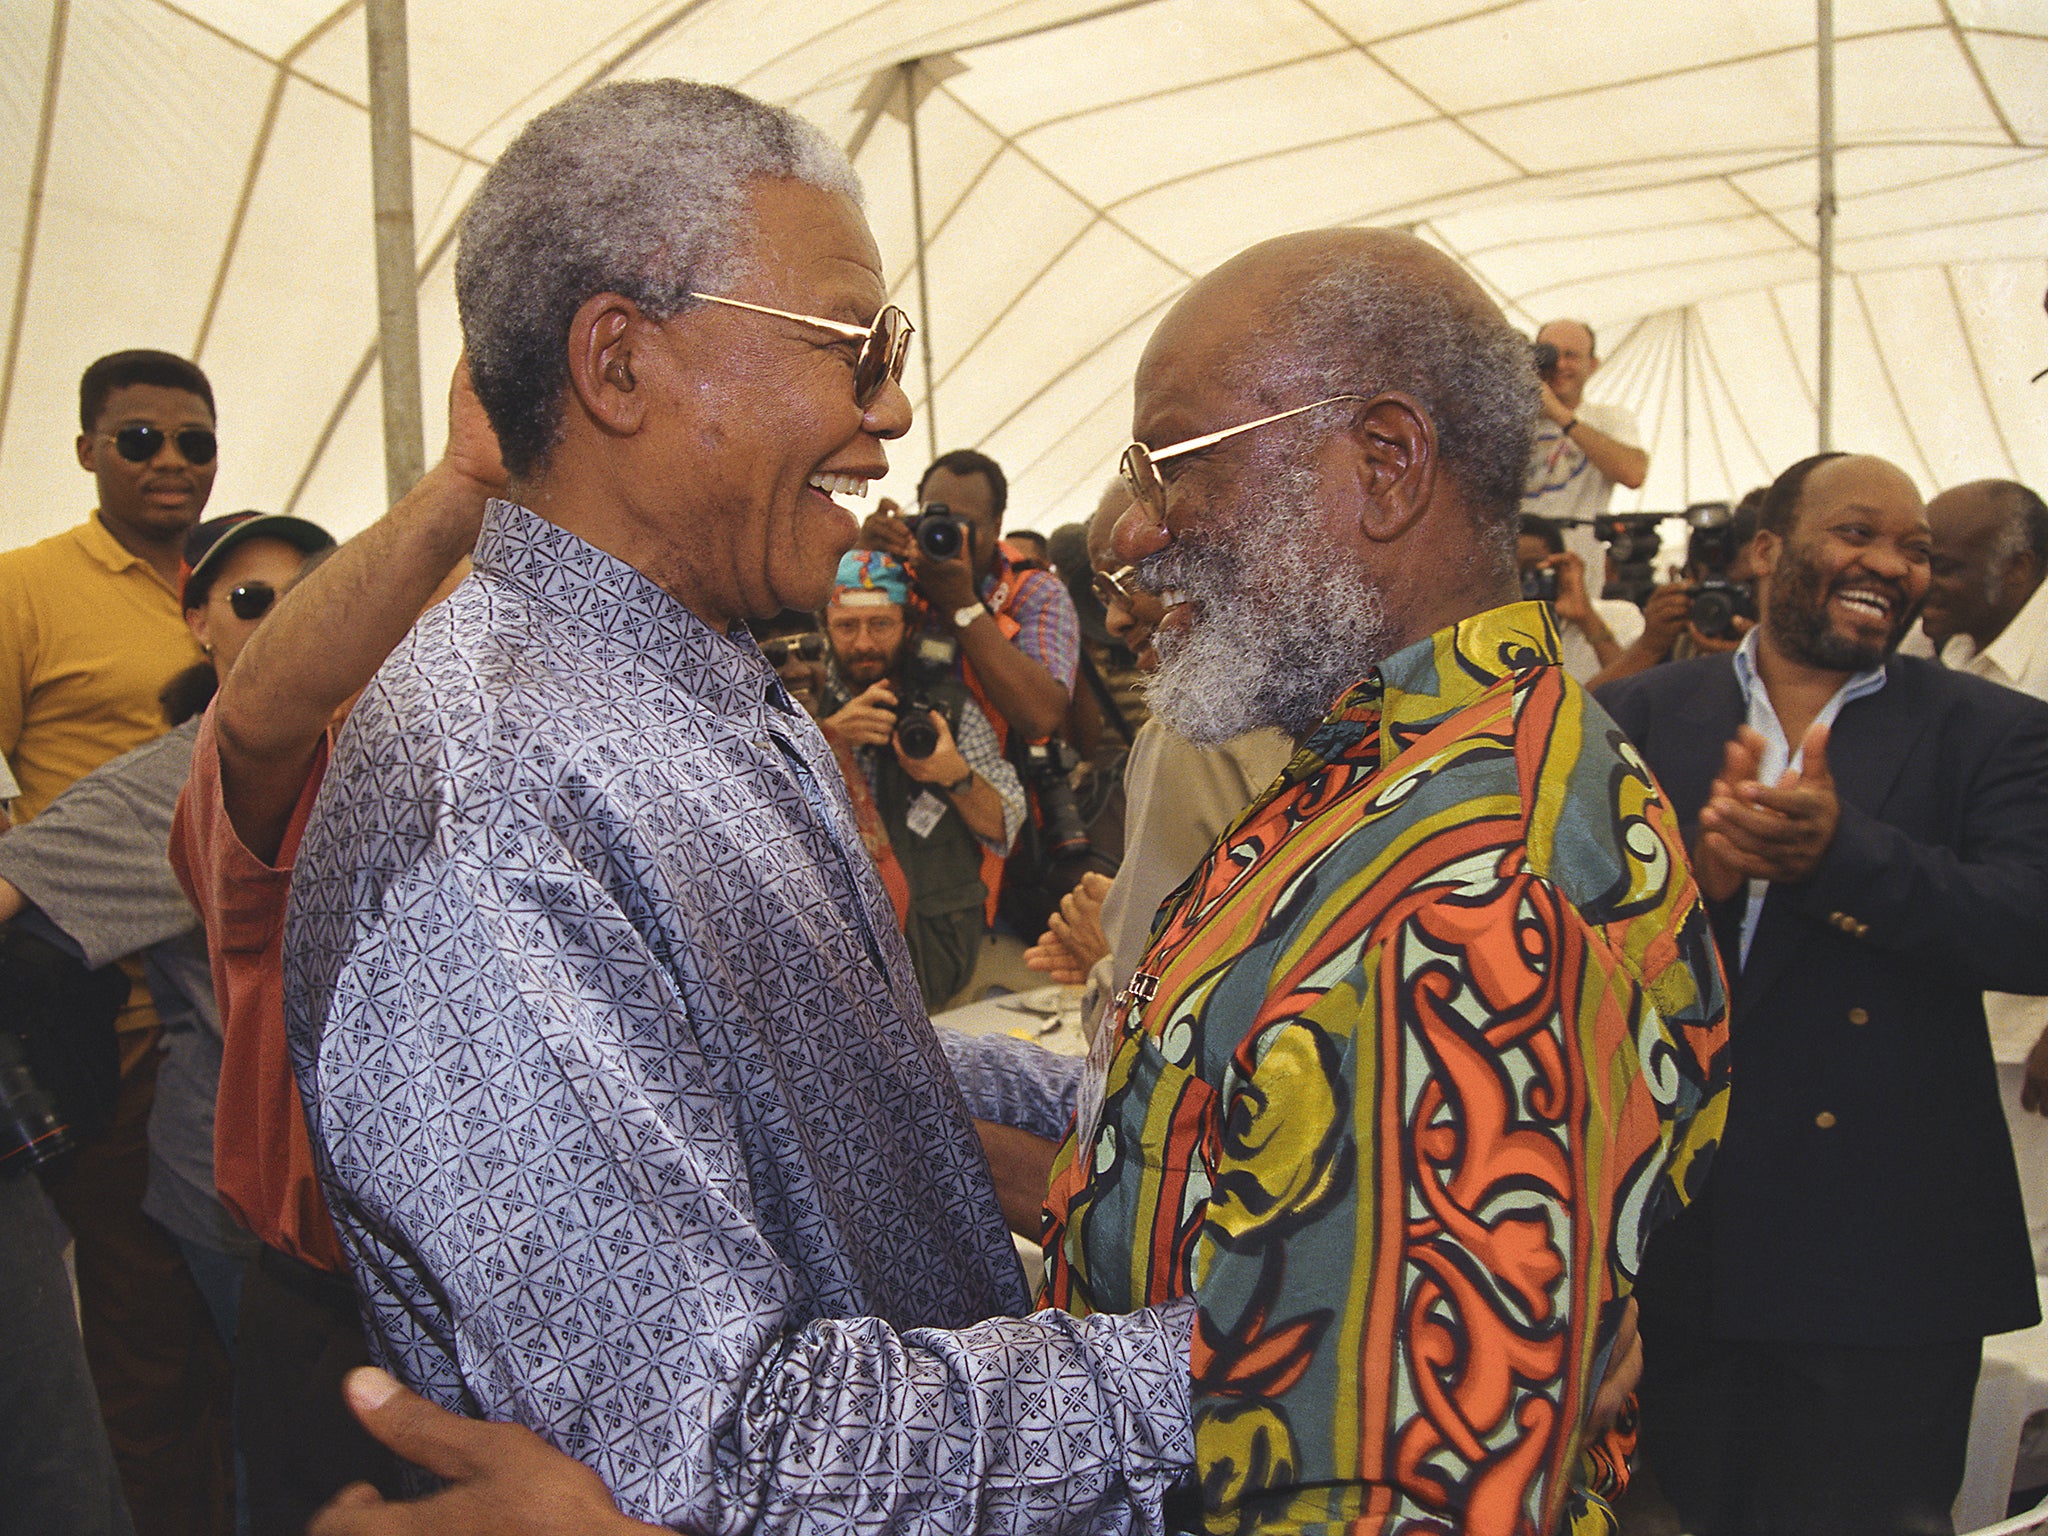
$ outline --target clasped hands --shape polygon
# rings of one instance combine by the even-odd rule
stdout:
[[[1725,746],[1723,767],[1702,810],[1693,852],[1694,872],[1704,895],[1716,901],[1732,896],[1750,879],[1792,884],[1810,878],[1830,845],[1839,824],[1840,806],[1826,756],[1829,728],[1823,724],[1812,727],[1804,738],[1800,769],[1786,771],[1773,786],[1758,779],[1765,745],[1762,735],[1745,724]]]
[[[1050,916],[1048,928],[1022,956],[1028,967],[1047,974],[1053,982],[1065,985],[1084,985],[1095,962],[1111,951],[1101,923],[1101,911],[1111,882],[1108,876],[1091,870],[1083,874],[1078,884],[1062,898],[1059,909]]]

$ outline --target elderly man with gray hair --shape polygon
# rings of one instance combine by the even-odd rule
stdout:
[[[759,1467],[778,1500],[815,1487],[819,1503],[719,1507],[725,1531],[760,1513],[819,1531],[1022,1529],[1461,1532],[1611,1531],[1599,1494],[1627,1461],[1605,1424],[1630,1378],[1633,1280],[1647,1234],[1681,1206],[1706,1165],[1726,1103],[1726,1008],[1710,934],[1671,811],[1626,741],[1561,666],[1547,608],[1514,600],[1514,520],[1537,388],[1525,346],[1474,282],[1438,251],[1391,231],[1325,230],[1265,242],[1197,282],[1160,323],[1140,363],[1126,472],[1134,498],[1112,541],[1136,588],[1162,599],[1153,707],[1189,740],[1214,743],[1264,725],[1293,736],[1299,749],[1159,909],[1148,947],[1101,1030],[1048,1195],[1048,1350],[1129,1348],[1195,1313],[1170,1378],[1130,1370],[1054,1380],[1030,1355],[1023,1324],[920,1338],[897,1365],[877,1324],[811,1324],[751,1363],[758,1335],[713,1341],[754,1384],[743,1411],[709,1431],[720,1474]],[[516,1429],[465,1424],[359,1378],[355,1391],[372,1431],[454,1479],[454,1487],[410,1509],[353,1497],[318,1529],[327,1532],[607,1532],[619,1521],[592,1479]],[[914,1383],[928,1347],[958,1379],[948,1455],[1015,1479],[1028,1455],[1046,1481],[1036,1509],[1009,1497],[910,1502],[939,1438],[920,1444],[867,1373]],[[563,1353],[594,1361],[672,1331],[676,1308],[657,1290],[604,1330],[553,1275],[538,1302],[564,1309]],[[1108,1413],[1111,1443],[1188,1421],[1122,1468],[1132,1494],[1084,1509],[1060,1485],[1101,1475],[1087,1423]],[[647,1396],[622,1418],[577,1417],[573,1446],[594,1463],[671,1405]],[[477,1179],[521,1191],[525,1150],[551,1134],[528,1116],[496,1136]],[[610,1238],[618,1213],[583,1200],[604,1260],[647,1274],[637,1232]],[[821,1476],[810,1416],[843,1405],[874,1415],[842,1420],[833,1480]],[[1193,1463],[1186,1500],[1155,1508],[1145,1489],[1168,1454]],[[574,1037],[545,1042],[588,1097],[606,1073]],[[555,898],[552,870],[506,881],[527,925]],[[634,997],[635,1041],[675,1026]],[[1039,1381],[1049,1386],[1031,1425],[1009,1416]],[[413,1097],[394,1058],[378,1080],[392,1100]],[[393,990],[411,979],[380,962],[360,984]],[[536,1077],[532,1056],[492,1067],[493,1077]],[[610,1115],[645,1146],[657,1127]]]
[[[1025,1313],[1029,1298],[967,1104],[923,1010],[900,932],[859,837],[831,751],[749,638],[745,620],[823,606],[858,523],[838,498],[863,494],[911,418],[899,379],[910,327],[892,305],[845,158],[801,120],[725,89],[667,81],[618,84],[568,100],[531,123],[488,175],[465,222],[456,279],[470,367],[512,482],[486,512],[469,582],[419,622],[351,713],[298,856],[286,953],[289,1032],[324,1184],[384,1365],[447,1409],[524,1424],[598,1471],[630,1514],[696,1530],[1151,1527],[1189,1460],[1186,1304],[1093,1321]],[[1032,1083],[966,1076],[977,1105]],[[1050,1090],[1030,1126],[1056,1136],[1065,1111]]]

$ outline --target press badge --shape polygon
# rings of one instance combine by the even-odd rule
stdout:
[[[928,838],[943,818],[947,808],[944,802],[927,789],[921,793],[908,809],[905,820],[908,830],[921,839]]]

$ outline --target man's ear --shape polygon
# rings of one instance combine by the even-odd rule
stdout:
[[[1373,542],[1390,542],[1404,535],[1432,502],[1438,470],[1436,427],[1419,403],[1405,394],[1390,392],[1376,396],[1358,409],[1346,438],[1352,449],[1361,532]]]
[[[1756,577],[1760,580],[1769,576],[1774,569],[1783,548],[1783,540],[1777,533],[1760,529],[1754,536],[1749,547],[1750,562]]]
[[[76,439],[76,455],[80,467],[88,472],[96,472],[96,464],[93,435],[81,432]]]
[[[569,384],[584,412],[605,432],[621,437],[637,434],[645,420],[649,393],[641,389],[636,367],[636,353],[645,353],[656,325],[632,300],[608,291],[588,297],[573,316],[568,338]]]
[[[2003,571],[2000,584],[2003,589],[2017,596],[2031,593],[2042,579],[2041,566],[2031,549],[2023,547],[2009,559]]]

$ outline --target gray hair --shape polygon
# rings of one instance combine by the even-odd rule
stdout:
[[[1981,486],[1993,499],[2001,519],[1998,541],[1990,567],[1998,578],[2021,553],[2032,553],[2037,572],[2048,572],[2048,508],[2040,496],[2024,485],[2014,481],[1994,480],[1985,482]]]
[[[559,436],[564,393],[568,385],[567,338],[576,310],[596,293],[617,292],[660,320],[685,308],[690,290],[720,291],[746,271],[748,256],[746,202],[752,180],[790,178],[861,201],[860,183],[844,155],[816,128],[793,114],[729,89],[671,79],[614,83],[570,98],[533,119],[492,167],[464,218],[455,276],[460,315],[474,388],[497,434],[507,470],[522,478],[545,464]]]
[[[1380,266],[1338,255],[1289,302],[1270,351],[1245,363],[1245,379],[1257,396],[1269,396],[1276,382],[1285,392],[1270,408],[1279,409],[1327,395],[1400,391],[1419,402],[1436,427],[1440,462],[1470,503],[1479,537],[1476,567],[1494,575],[1513,570],[1517,522],[1538,408],[1538,384],[1529,341],[1481,296],[1445,284],[1399,280]],[[1319,430],[1340,430],[1341,419]]]

